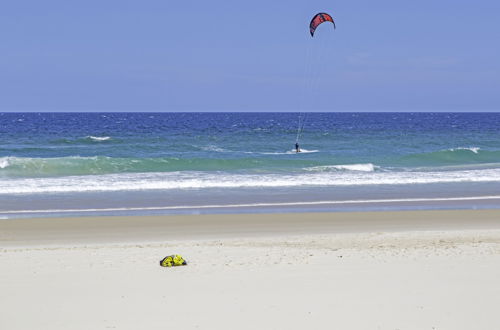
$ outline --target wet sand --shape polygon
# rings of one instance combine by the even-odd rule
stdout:
[[[135,241],[166,241],[192,239],[207,239],[285,235],[335,233],[389,231],[439,230],[486,229],[500,228],[500,210],[445,210],[443,211],[410,211],[376,212],[297,213],[281,214],[221,214],[199,215],[135,216],[60,218],[44,218],[0,220],[0,246],[16,246],[50,244],[68,244],[111,243]]]

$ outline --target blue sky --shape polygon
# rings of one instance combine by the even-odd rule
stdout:
[[[419,1],[262,1],[176,1],[166,0],[138,1],[116,0],[96,1],[19,1],[3,2],[0,12],[0,111],[500,111],[500,28],[498,24],[500,1],[425,0]],[[311,17],[320,10],[330,13],[337,22],[337,31],[323,23],[314,39],[309,36],[308,25]]]

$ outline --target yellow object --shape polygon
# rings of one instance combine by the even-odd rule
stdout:
[[[161,260],[160,265],[163,267],[169,267],[178,266],[187,265],[187,263],[183,258],[182,256],[178,255],[170,255],[172,256],[168,256]]]

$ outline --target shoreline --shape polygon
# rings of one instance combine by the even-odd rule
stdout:
[[[257,201],[245,202],[241,200],[233,203],[221,203],[221,199],[211,200],[212,204],[169,204],[158,198],[148,204],[139,206],[134,204],[125,206],[123,201],[113,206],[108,206],[100,204],[91,204],[100,200],[82,201],[86,208],[78,207],[76,201],[66,208],[57,207],[62,202],[58,200],[46,201],[42,200],[33,202],[31,209],[26,209],[23,204],[11,209],[0,209],[0,220],[27,218],[76,217],[117,216],[154,216],[209,214],[220,214],[301,213],[359,212],[396,211],[453,210],[500,209],[500,195],[465,196],[417,197],[398,198],[392,197],[376,199],[372,198],[366,199],[346,199],[340,200],[336,199],[328,200],[318,198],[288,201],[279,200],[275,201]]]

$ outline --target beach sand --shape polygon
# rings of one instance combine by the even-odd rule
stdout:
[[[0,221],[0,329],[308,329],[500,329],[500,210],[456,210],[452,211],[435,211],[206,215],[132,217],[14,219]],[[190,263],[185,267],[161,268],[158,261],[169,254],[181,254]]]

